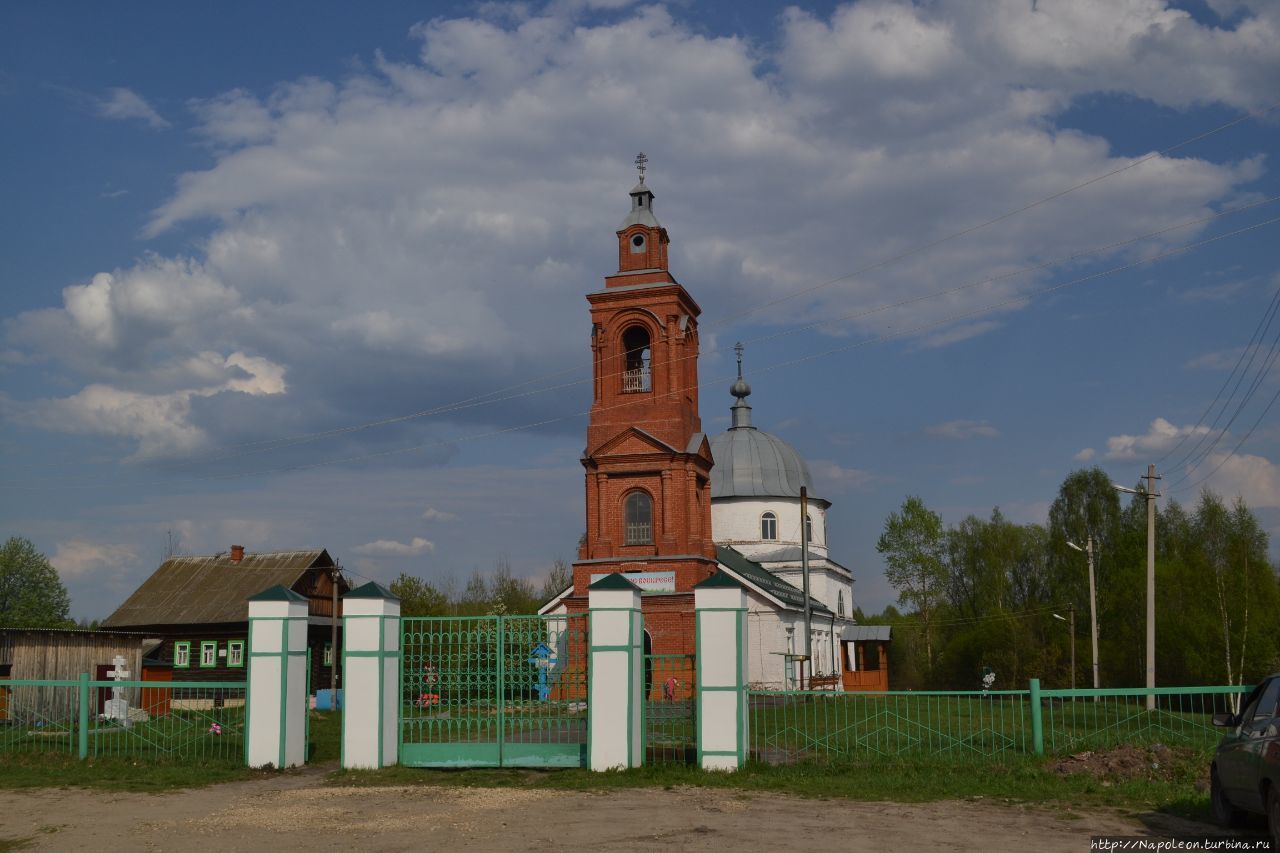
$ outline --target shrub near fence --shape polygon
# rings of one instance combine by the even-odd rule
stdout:
[[[1247,692],[1250,687],[1190,687],[1112,690],[1041,690],[1034,681],[1031,689],[981,692],[922,691],[869,693],[845,693],[826,691],[749,691],[751,756],[771,764],[811,760],[834,761],[899,756],[942,755],[961,757],[991,757],[1007,753],[1062,754],[1124,745],[1164,744],[1209,749],[1222,735],[1211,723],[1211,714],[1228,708],[1233,695]],[[1151,692],[1157,696],[1155,710],[1146,710],[1146,698]]]
[[[244,682],[187,682],[91,681],[85,674],[78,680],[14,680],[4,682],[0,690],[6,691],[6,711],[0,719],[0,755],[17,752],[59,752],[83,758],[113,756],[152,761],[172,759],[244,763],[244,730],[246,691]],[[116,686],[139,701],[129,703],[128,720],[108,719],[98,713],[100,691],[108,699]]]

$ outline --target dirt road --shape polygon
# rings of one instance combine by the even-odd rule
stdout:
[[[74,789],[49,789],[26,792],[0,791],[0,850],[20,839],[26,843],[17,849],[119,851],[251,851],[263,853],[293,850],[600,851],[650,851],[656,848],[727,853],[757,850],[894,850],[1087,851],[1091,834],[1202,833],[1211,829],[1162,817],[1064,813],[1059,810],[976,802],[904,804],[806,800],[784,796],[705,789],[631,790],[596,793],[445,787],[358,788],[324,786],[324,771],[314,768],[298,774],[166,794],[105,793]]]

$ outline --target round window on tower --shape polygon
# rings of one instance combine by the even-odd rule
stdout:
[[[645,238],[643,234],[635,234],[631,239],[631,253],[639,253],[643,251],[645,246]]]

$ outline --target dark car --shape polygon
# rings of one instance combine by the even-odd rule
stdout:
[[[1240,714],[1216,714],[1213,718],[1214,725],[1234,729],[1219,742],[1211,768],[1211,800],[1215,818],[1226,827],[1240,826],[1248,812],[1267,816],[1274,849],[1280,850],[1280,673],[1261,681],[1242,702]]]

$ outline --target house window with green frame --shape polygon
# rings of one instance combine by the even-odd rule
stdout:
[[[209,668],[216,667],[217,663],[217,641],[201,641],[200,646],[200,668]]]
[[[190,651],[191,643],[188,641],[180,641],[174,643],[174,649],[173,664],[175,668],[186,668],[190,667]]]
[[[331,641],[326,641],[323,646],[323,666],[328,667],[333,667],[333,647]]]
[[[227,667],[244,667],[244,649],[245,641],[236,641],[229,641],[227,647]]]

